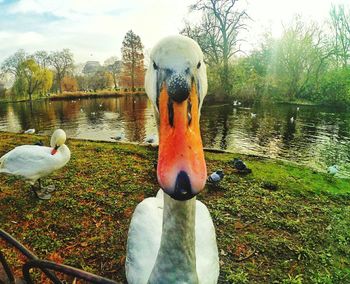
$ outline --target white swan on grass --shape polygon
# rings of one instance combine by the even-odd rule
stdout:
[[[150,65],[145,76],[145,88],[148,95],[155,107],[159,130],[159,148],[157,172],[158,181],[165,194],[160,190],[155,198],[148,198],[141,202],[136,208],[131,221],[128,235],[126,265],[126,276],[129,284],[152,283],[216,283],[219,275],[219,259],[214,226],[208,210],[204,204],[196,200],[195,196],[204,188],[207,174],[199,126],[199,119],[200,109],[207,91],[206,68],[203,59],[203,55],[197,43],[186,37],[178,35],[164,38],[153,48],[150,58]]]
[[[51,138],[50,147],[35,145],[25,145],[19,146],[4,155],[0,159],[0,173],[18,176],[24,179],[30,183],[32,189],[38,198],[43,199],[48,199],[52,196],[50,194],[54,189],[53,185],[46,188],[42,187],[40,179],[63,167],[70,159],[70,149],[64,144],[66,140],[66,134],[62,129],[58,129],[53,134]],[[38,180],[38,189],[34,186]]]

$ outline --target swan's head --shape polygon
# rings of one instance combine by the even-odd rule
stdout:
[[[56,129],[51,137],[50,145],[53,149],[51,153],[52,155],[56,154],[57,151],[59,147],[65,143],[66,139],[66,133],[61,129]]]
[[[207,84],[206,69],[203,59],[203,54],[197,43],[188,37],[177,35],[164,38],[153,49],[150,55],[150,63],[145,78],[145,89],[157,112],[159,127],[159,151],[157,171],[158,182],[163,190],[175,200],[188,200],[200,192],[204,187],[207,175],[199,124],[200,109],[207,91]]]

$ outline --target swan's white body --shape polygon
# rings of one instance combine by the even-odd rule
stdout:
[[[148,198],[141,202],[136,208],[131,221],[128,235],[126,265],[126,276],[129,284],[154,283],[216,283],[219,275],[219,259],[214,226],[209,212],[205,205],[193,197],[187,200],[180,201],[174,199],[160,190],[155,198]],[[164,112],[160,100],[164,100],[164,91],[159,91],[164,81],[161,77],[175,74],[182,84],[177,84],[180,89],[190,81],[197,87],[198,109],[198,114],[207,91],[207,82],[205,65],[203,61],[203,55],[198,45],[192,40],[183,36],[173,36],[161,40],[152,51],[150,64],[145,79],[145,88],[150,99],[154,104],[159,124],[169,123],[167,119],[161,119]],[[181,162],[187,162],[180,154],[180,162],[178,168],[174,167],[175,177],[178,171],[187,170],[181,166]],[[171,126],[169,131],[177,131],[178,118],[174,112],[174,122],[175,126]],[[168,76],[167,89],[173,83]],[[196,179],[191,177],[191,186]],[[158,182],[160,175],[158,163]],[[166,173],[171,175],[173,169]],[[199,126],[199,115],[196,119]],[[192,127],[186,131],[194,131]],[[197,98],[193,96],[192,102]],[[162,142],[160,134],[160,147]],[[205,168],[204,184],[206,176]],[[190,121],[186,122],[191,125]]]
[[[63,167],[70,160],[70,149],[62,143],[57,150],[56,154],[52,155],[51,153],[55,145],[53,145],[53,148],[49,147],[33,145],[28,145],[18,146],[0,158],[0,173],[19,176],[27,180],[30,184],[34,185],[37,180],[50,174],[54,171]],[[64,135],[64,141],[65,139],[65,133]]]
[[[152,198],[147,198],[138,205],[133,215],[129,230],[128,239],[128,247],[126,263],[126,274],[129,284],[136,284],[147,283],[151,273],[154,267],[160,246],[162,233],[163,214],[168,215],[169,213],[163,212],[164,208],[164,194],[162,190],[159,190],[157,196]],[[194,203],[195,207],[195,224],[195,249],[196,267],[198,278],[198,282],[202,284],[209,284],[216,283],[219,275],[219,261],[215,230],[210,214],[206,206],[202,202],[195,200],[185,201]],[[177,282],[185,271],[180,265],[173,268],[174,273],[178,274],[177,281],[171,283],[183,283]],[[169,243],[174,242],[173,238],[183,237],[176,235],[163,236]],[[165,195],[167,201],[172,203],[183,202],[174,200]],[[174,231],[181,235],[181,229]],[[168,223],[172,221],[167,219],[168,225],[174,225]],[[182,264],[186,264],[184,260]]]

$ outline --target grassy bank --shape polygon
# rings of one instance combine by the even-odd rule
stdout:
[[[253,172],[244,176],[235,172],[230,161],[238,155],[206,152],[208,172],[223,168],[226,176],[219,187],[208,186],[198,198],[208,206],[215,224],[220,255],[221,271],[219,283],[350,283],[350,183],[309,169],[263,158],[242,156]],[[125,249],[129,222],[135,206],[145,198],[156,194],[158,187],[153,163],[157,156],[157,149],[135,145],[101,142],[91,142],[71,139],[67,143],[72,152],[71,162],[61,171],[55,173],[45,181],[55,184],[58,190],[49,201],[39,201],[32,194],[28,185],[11,177],[0,177],[0,223],[2,228],[12,234],[41,257],[61,262],[114,279],[124,282]],[[41,139],[48,145],[49,137],[22,135],[0,132],[0,156],[19,144],[31,144]],[[13,261],[16,257],[11,249],[6,248],[5,252]],[[4,244],[0,242],[1,249]]]

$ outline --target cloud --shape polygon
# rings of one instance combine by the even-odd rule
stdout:
[[[112,12],[122,11],[134,6],[133,5],[133,1],[136,5],[135,1],[109,0],[90,1],[80,0],[73,1],[69,0],[53,1],[39,0],[20,0],[12,5],[9,10],[9,12],[14,14],[19,13],[25,14],[26,13],[36,13],[34,14],[50,13],[53,15],[60,17],[71,18],[77,15],[89,15],[104,14]]]
[[[72,50],[75,55],[76,62],[83,62],[87,60],[97,60],[102,61],[111,56],[120,56],[121,44],[126,33],[131,29],[140,36],[145,47],[150,49],[162,36],[178,33],[183,24],[182,21],[187,12],[188,5],[194,1],[184,0],[177,1],[167,0],[150,0],[146,1],[134,0],[104,0],[92,1],[78,0],[74,1],[68,0],[54,0],[50,1],[42,0],[20,0],[8,6],[6,14],[0,21],[0,26],[6,26],[6,30],[10,33],[9,39],[17,44],[12,50],[22,48],[30,52],[39,46],[40,49],[53,50],[68,48]],[[0,62],[8,52],[0,45]],[[32,43],[29,37],[33,36]]]

